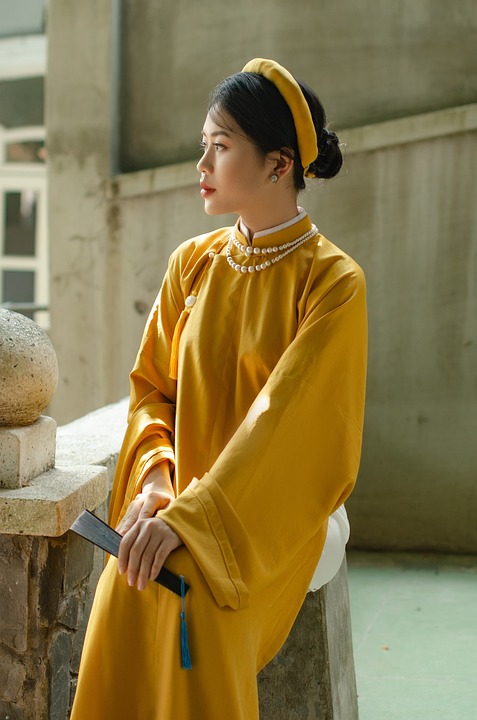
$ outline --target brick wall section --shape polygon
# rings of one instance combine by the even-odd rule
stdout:
[[[104,500],[113,475],[118,451],[124,430],[127,402],[121,402],[58,429],[56,467],[18,489],[0,488],[0,720],[66,720],[69,715],[76,684],[85,630],[98,577],[103,565],[103,553],[73,533],[65,531],[86,506],[104,518],[106,511]],[[58,537],[50,537],[56,527]]]
[[[93,567],[93,547],[71,532],[59,538],[49,538],[15,535],[0,535],[0,570],[2,582],[2,591],[0,598],[0,720],[66,720],[70,705],[70,689],[77,671],[79,652],[78,643],[82,641],[81,627],[89,610],[90,594],[88,580]]]

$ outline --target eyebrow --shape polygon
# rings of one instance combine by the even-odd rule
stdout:
[[[224,135],[230,138],[232,137],[230,133],[224,129],[223,129],[212,132],[209,137],[216,137],[220,135]],[[202,130],[202,136],[206,136],[205,130]]]

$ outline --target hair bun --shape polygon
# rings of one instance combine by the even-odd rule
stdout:
[[[314,173],[317,178],[333,178],[339,171],[343,163],[343,159],[340,147],[339,139],[335,132],[324,127],[320,136],[319,143],[319,153],[316,161],[311,164],[310,169]]]

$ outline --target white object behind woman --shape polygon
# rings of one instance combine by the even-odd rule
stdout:
[[[309,588],[310,591],[316,591],[331,580],[337,573],[342,564],[345,553],[346,544],[349,538],[350,532],[350,527],[344,504],[342,505],[328,518],[328,529],[323,551],[311,581]]]

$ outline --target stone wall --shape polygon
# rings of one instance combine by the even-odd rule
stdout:
[[[57,539],[17,535],[0,535],[0,574],[2,578],[2,591],[0,598],[0,720],[65,720],[69,710],[74,679],[77,674],[82,643],[82,621],[89,608],[91,592],[89,577],[93,569],[94,547],[71,532]]]
[[[2,590],[0,594],[0,720],[66,720],[77,675],[84,631],[96,577],[93,546],[68,530],[82,509],[98,510],[106,498],[109,488],[107,468],[88,461],[90,457],[70,456],[63,450],[60,467],[55,461],[56,423],[50,418],[38,415],[48,403],[56,385],[56,358],[48,337],[29,318],[0,309],[0,367],[3,384],[0,401],[0,575]],[[121,438],[121,434],[109,439],[107,455],[113,462]],[[100,453],[96,457],[99,461],[104,455]]]

